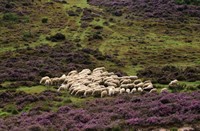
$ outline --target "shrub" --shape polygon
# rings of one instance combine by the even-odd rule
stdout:
[[[175,84],[177,85],[169,86],[170,91],[171,89],[172,91],[173,92],[179,92],[185,89],[186,89],[187,85],[185,84]]]
[[[42,23],[47,23],[48,22],[48,18],[42,18]]]
[[[177,2],[175,3],[182,4],[189,4],[190,5],[191,4],[196,5],[200,5],[200,0],[174,0]]]
[[[5,13],[3,16],[3,20],[7,21],[11,21],[15,22],[19,20],[17,19],[19,19],[17,15],[13,13]]]
[[[61,33],[56,33],[55,35],[48,37],[45,39],[49,40],[53,42],[57,42],[62,41],[66,39],[65,35],[64,35]]]

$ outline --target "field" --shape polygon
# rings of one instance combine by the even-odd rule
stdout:
[[[200,130],[200,102],[199,94],[200,84],[200,5],[198,0],[181,1],[179,0],[163,0],[159,1],[155,0],[113,0],[111,1],[105,0],[10,0],[0,0],[0,130],[55,130],[59,128],[59,130],[123,130],[127,129],[134,130],[158,130],[162,128],[173,130],[186,126],[192,127],[195,130]],[[51,86],[49,87],[39,84],[40,79],[45,76],[54,77],[59,77],[63,74],[67,75],[70,71],[75,70],[80,71],[86,68],[92,69],[103,66],[110,72],[113,72],[119,76],[130,75],[136,75],[143,80],[151,80],[159,93],[162,88],[168,88],[171,93],[161,94],[157,93],[149,94],[121,95],[114,97],[99,98],[93,97],[84,98],[71,96],[67,91],[56,92],[58,86]],[[176,89],[168,87],[169,82],[175,79],[179,79],[179,85]]]

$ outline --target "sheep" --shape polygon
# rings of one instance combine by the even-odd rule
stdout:
[[[68,85],[64,84],[60,84],[62,85],[57,89],[58,93],[61,89],[68,89]]]
[[[132,80],[134,80],[138,79],[138,76],[130,76],[128,77]]]
[[[121,83],[119,82],[121,81],[117,80],[111,78],[109,79],[108,79],[104,82],[106,83],[110,82],[115,84],[118,85]]]
[[[81,84],[79,83],[71,83],[73,84],[69,83],[67,84],[69,92],[72,92],[75,88],[80,87]]]
[[[44,84],[47,86],[53,85],[52,84],[52,80],[51,79],[47,79]]]
[[[128,88],[127,84],[123,84],[119,86],[121,87],[119,88],[126,88],[124,89]]]
[[[108,72],[106,71],[102,73],[101,72],[101,76],[106,77],[104,76],[108,76]]]
[[[153,83],[146,83],[145,84],[146,80],[143,85],[142,88],[144,88],[152,84]]]
[[[120,94],[124,93],[125,92],[125,88],[121,88],[120,90]]]
[[[106,75],[109,76],[115,75],[114,72],[110,72]]]
[[[141,83],[139,83],[136,85],[134,86],[138,88],[140,87],[143,87],[144,83],[142,81]]]
[[[149,85],[143,88],[143,89],[148,91],[149,90],[153,89],[153,87],[154,89],[153,84],[149,84]]]
[[[127,88],[131,89],[135,87],[136,85],[133,83],[129,84],[127,84]]]
[[[148,80],[144,81],[144,84],[148,83],[152,83],[151,80]]]
[[[80,90],[78,90],[75,94],[75,96],[79,96],[84,95],[85,91],[89,88],[86,86],[82,86]]]
[[[121,81],[121,84],[128,84],[132,82],[132,80],[130,79],[125,79]]]
[[[112,86],[117,87],[117,84],[111,82],[107,82],[103,84],[106,86]]]
[[[108,94],[107,90],[105,90],[101,92],[101,98],[102,98],[108,95]]]
[[[72,70],[74,71],[70,71],[67,76],[74,76],[72,75],[78,74],[77,70]]]
[[[169,86],[172,86],[177,85],[178,81],[179,80],[174,79],[176,80],[171,81],[169,84]]]
[[[46,79],[47,80],[51,78],[47,76],[43,77],[42,77],[40,81],[40,84],[45,83]]]
[[[105,89],[97,88],[93,90],[92,95],[93,96],[100,96],[102,91],[106,90],[108,89]]]
[[[114,88],[114,92],[113,90],[114,94],[112,95],[118,95],[120,93],[120,89],[122,88]]]
[[[116,88],[108,88],[108,95],[110,96],[114,95],[114,89]]]
[[[135,88],[134,87],[131,91],[131,93],[133,93],[137,92],[137,89]]]
[[[114,79],[118,79],[119,80],[120,79],[118,75],[115,75],[112,71],[112,75],[108,76],[109,77]]]
[[[99,77],[94,77],[92,81],[93,82],[103,82],[103,78]]]
[[[75,87],[72,89],[70,94],[72,95],[76,93],[78,91],[82,89],[82,87],[80,86],[76,87]]]
[[[130,89],[126,89],[126,91],[129,95],[131,93]]]
[[[138,79],[134,81],[135,86],[136,85],[142,82],[141,79]]]
[[[67,77],[64,73],[60,78],[60,81],[63,82],[67,79]]]
[[[95,82],[96,83],[91,83],[87,85],[88,87],[93,88],[97,88],[95,87],[99,86],[99,84]]]
[[[94,69],[93,68],[93,72],[99,71],[100,70],[101,71],[105,71],[106,70],[105,67],[99,67]]]
[[[89,69],[83,69],[82,71],[77,74],[82,75],[87,75],[91,74],[91,70]]]
[[[166,88],[162,88],[160,92],[162,93],[164,92],[168,92],[170,91]]]
[[[92,95],[94,89],[92,89],[88,88],[84,93],[84,97],[87,97],[87,95]]]
[[[151,89],[149,93],[157,93],[157,89],[153,88],[155,89]]]
[[[58,77],[54,77],[56,78],[51,78],[53,86],[54,85],[59,85],[60,81],[60,78]]]
[[[143,92],[143,90],[140,86],[138,89],[139,92]]]

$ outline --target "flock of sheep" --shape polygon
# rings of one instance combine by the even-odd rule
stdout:
[[[68,73],[68,75],[63,74],[61,77],[51,78],[47,76],[43,77],[40,81],[40,84],[43,84],[47,86],[59,86],[58,91],[62,89],[64,89],[68,90],[71,95],[79,96],[84,97],[93,96],[102,97],[109,96],[113,96],[124,93],[131,94],[138,92],[157,92],[157,90],[153,85],[150,80],[144,81],[143,81],[136,76],[125,76],[119,77],[112,72],[110,72],[106,71],[105,67],[98,67],[100,68],[96,68],[92,71],[89,69],[83,69],[80,73],[75,70],[74,70]],[[168,90],[164,88],[162,91]]]

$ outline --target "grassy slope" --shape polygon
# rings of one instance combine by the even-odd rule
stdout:
[[[86,0],[68,0],[68,4],[55,3],[53,6],[46,4],[47,0],[42,0],[42,4],[39,1],[37,5],[33,4],[30,8],[20,7],[15,10],[27,10],[31,13],[24,16],[20,16],[20,19],[28,19],[29,22],[26,21],[22,23],[14,22],[12,21],[2,22],[3,13],[0,13],[1,22],[0,29],[0,54],[9,51],[13,51],[19,48],[34,47],[43,44],[47,44],[53,46],[60,43],[48,42],[45,38],[58,32],[65,34],[68,40],[73,41],[80,39],[79,45],[80,43],[83,48],[88,48],[99,49],[104,54],[114,56],[124,64],[124,67],[117,66],[116,63],[105,61],[98,61],[99,65],[103,65],[109,68],[116,68],[125,71],[127,74],[132,75],[136,74],[136,71],[150,65],[168,65],[166,64],[181,66],[192,66],[200,64],[200,46],[199,48],[200,37],[199,22],[192,19],[186,23],[179,24],[177,23],[162,23],[149,19],[143,21],[135,20],[131,21],[123,18],[124,16],[119,18],[105,13],[104,15],[94,19],[90,24],[94,26],[99,25],[104,27],[102,34],[104,34],[104,40],[92,41],[93,42],[88,41],[88,37],[95,31],[90,27],[84,29],[80,27],[81,23],[81,15],[75,17],[71,17],[67,15],[66,11],[75,10],[76,6],[82,8],[90,8],[97,11],[102,11],[102,9],[88,5]],[[47,89],[46,87],[40,86],[35,86],[33,87],[22,87],[16,90],[28,92],[29,93],[39,93]],[[66,94],[65,99],[61,102],[55,103],[59,106],[64,105],[70,101],[76,105],[79,106],[83,99],[72,97]],[[0,109],[0,116],[5,116],[11,114]],[[200,82],[192,83],[181,82],[193,86],[200,85]],[[48,23],[45,24],[41,22],[42,18],[48,18]],[[127,22],[132,22],[132,25],[128,27]],[[104,25],[103,22],[109,22],[108,26]],[[113,22],[107,21],[111,18],[114,18]],[[30,105],[24,110],[28,110],[32,107]],[[56,111],[56,106],[52,108]]]
[[[103,40],[89,42],[88,37],[95,31],[90,27],[84,29],[80,27],[81,15],[75,17],[71,17],[66,14],[66,11],[74,10],[78,7],[83,8],[90,8],[97,11],[103,10],[96,7],[89,6],[85,0],[80,1],[74,0],[69,0],[67,4],[55,3],[52,11],[52,7],[45,3],[45,0],[37,5],[33,4],[31,8],[28,8],[31,14],[25,17],[29,18],[29,22],[24,24],[20,23],[9,24],[4,22],[0,33],[1,39],[1,46],[0,53],[18,48],[23,48],[28,46],[34,47],[43,44],[55,45],[56,43],[48,41],[45,38],[50,35],[60,32],[66,35],[68,40],[74,41],[80,38],[82,47],[98,49],[104,54],[113,55],[117,55],[117,59],[126,65],[123,67],[118,67],[129,74],[135,74],[136,70],[148,65],[164,65],[168,64],[181,66],[196,65],[200,63],[200,49],[199,45],[200,37],[199,39],[200,32],[198,28],[199,21],[192,20],[185,24],[157,22],[150,19],[143,21],[135,20],[131,21],[123,18],[124,16],[119,18],[115,17],[110,14],[103,14],[106,15],[95,19],[89,24],[94,26],[99,25],[104,27],[102,34],[105,36]],[[109,22],[110,26],[104,26],[103,22],[108,22],[109,18],[114,18],[114,22]],[[42,18],[48,18],[48,23],[46,24],[41,22]],[[103,64],[108,67],[110,66],[109,62],[104,61]],[[132,22],[132,26],[128,26],[126,22]],[[30,36],[26,34],[30,32]],[[115,64],[113,68],[117,68]],[[8,45],[3,43],[8,42]]]

